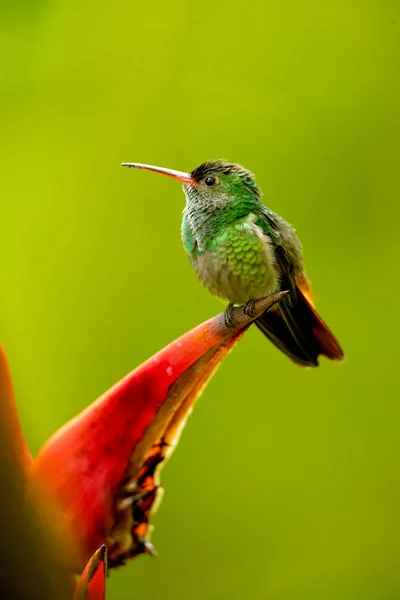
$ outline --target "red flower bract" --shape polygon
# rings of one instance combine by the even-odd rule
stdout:
[[[51,552],[38,548],[38,554],[48,560],[49,568],[57,585],[62,581],[67,590],[72,572],[80,572],[89,561],[76,592],[78,598],[101,598],[104,593],[104,563],[107,548],[110,567],[123,564],[125,560],[144,552],[154,552],[149,537],[149,519],[160,491],[158,476],[159,468],[173,450],[191,408],[222,359],[232,348],[252,321],[282,298],[283,292],[257,302],[251,318],[240,308],[234,308],[233,326],[227,327],[222,314],[200,325],[169,345],[128,375],[61,429],[46,443],[33,463],[22,435],[14,402],[10,377],[4,356],[0,356],[0,424],[7,434],[5,438],[13,460],[12,477],[18,484],[13,492],[18,498],[27,482],[32,493],[21,502],[26,508],[24,518],[31,514],[36,526],[49,532]]]

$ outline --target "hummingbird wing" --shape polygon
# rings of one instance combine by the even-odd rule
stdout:
[[[256,321],[257,325],[272,342],[295,362],[303,366],[318,366],[318,356],[322,354],[333,360],[342,360],[344,356],[343,352],[335,337],[315,310],[313,303],[313,296],[310,283],[302,267],[301,246],[294,232],[286,222],[263,206],[258,224],[273,243],[276,258],[281,274],[281,290],[289,289],[290,293],[284,298],[276,309],[266,313]],[[287,231],[290,236],[290,241],[285,238]]]

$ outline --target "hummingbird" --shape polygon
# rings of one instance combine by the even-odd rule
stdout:
[[[298,365],[306,367],[317,367],[320,354],[332,360],[342,361],[344,355],[338,341],[316,311],[310,282],[304,270],[302,246],[294,228],[280,216],[265,206],[261,200],[262,194],[253,173],[239,164],[220,160],[211,160],[203,163],[188,173],[140,163],[122,163],[123,166],[155,172],[181,181],[186,198],[181,228],[182,241],[198,278],[211,293],[228,303],[225,313],[226,324],[230,325],[233,305],[244,305],[244,311],[251,317],[255,300],[282,291],[289,291],[281,301],[254,322],[269,340]]]

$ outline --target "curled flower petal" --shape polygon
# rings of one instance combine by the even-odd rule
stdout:
[[[105,544],[96,551],[87,564],[80,578],[76,588],[73,600],[104,600],[105,595],[107,568],[107,550]]]
[[[153,551],[149,539],[148,520],[159,492],[156,468],[171,452],[193,404],[225,355],[229,352],[253,320],[282,298],[285,292],[256,301],[252,317],[246,315],[242,307],[233,309],[233,326],[227,327],[222,313],[185,334],[155,355],[125,377],[79,415],[58,431],[43,447],[34,465],[34,480],[62,509],[66,530],[72,531],[82,557],[73,567],[80,570],[82,563],[104,542],[108,547],[109,566],[115,566],[140,553]]]

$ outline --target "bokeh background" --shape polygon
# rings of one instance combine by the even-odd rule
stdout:
[[[224,307],[198,285],[181,245],[179,230],[184,198],[178,183],[155,175],[121,169],[120,161],[142,161],[188,171],[205,159],[224,157],[244,164],[256,173],[268,205],[294,223],[303,241],[308,272],[314,283],[318,308],[341,341],[348,358],[342,366],[325,362],[314,372],[298,369],[252,328],[222,366],[197,405],[177,449],[161,476],[167,492],[156,518],[153,540],[161,555],[155,561],[143,556],[110,576],[110,598],[312,600],[382,600],[400,598],[399,286],[398,274],[400,87],[400,9],[398,0],[364,0],[203,3],[156,0],[150,4],[116,0],[107,4],[74,0],[27,0],[1,3],[0,164],[1,175],[0,246],[1,263],[0,336],[11,362],[23,426],[35,454],[48,436],[132,368],[173,339]]]

